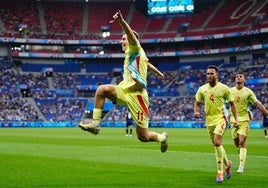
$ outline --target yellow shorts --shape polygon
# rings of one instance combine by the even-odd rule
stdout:
[[[224,119],[220,122],[218,123],[220,124],[209,126],[207,126],[208,133],[211,140],[214,140],[214,136],[215,134],[223,136],[225,132],[227,124],[226,120]]]
[[[249,121],[243,121],[238,123],[238,127],[234,127],[233,124],[235,123],[231,122],[231,128],[232,138],[234,139],[238,137],[238,135],[242,135],[247,136],[249,131],[249,126],[250,128],[249,123],[250,125]]]
[[[129,112],[130,112],[132,117],[135,122],[136,126],[138,126],[144,128],[148,128],[149,122],[149,103],[148,94],[145,88],[141,91],[132,91],[124,90],[120,87],[119,86],[115,86],[117,94],[117,99],[116,104],[119,105],[128,107]]]

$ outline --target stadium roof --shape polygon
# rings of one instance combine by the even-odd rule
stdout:
[[[135,2],[137,0],[36,0],[39,1],[49,1],[53,2],[57,1],[68,2],[133,2],[131,1]]]

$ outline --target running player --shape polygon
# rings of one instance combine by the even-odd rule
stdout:
[[[235,78],[236,86],[232,87],[231,91],[234,97],[234,102],[236,105],[237,109],[238,121],[238,126],[236,123],[233,115],[231,111],[230,113],[230,117],[231,127],[232,137],[234,141],[235,146],[239,148],[239,158],[240,164],[237,173],[243,173],[244,171],[244,167],[246,159],[247,153],[246,141],[250,127],[250,121],[252,117],[251,113],[249,110],[249,105],[252,104],[256,105],[256,106],[263,114],[264,115],[268,116],[268,112],[265,108],[257,98],[252,90],[245,86],[245,76],[242,74],[237,74]]]
[[[211,140],[214,146],[217,165],[217,169],[216,182],[219,183],[223,182],[223,163],[226,167],[225,168],[226,177],[228,180],[231,176],[231,170],[232,162],[228,159],[224,148],[222,145],[223,136],[227,125],[227,120],[224,114],[224,105],[226,101],[230,104],[233,114],[235,114],[235,119],[237,120],[236,111],[236,107],[233,101],[233,97],[228,86],[218,81],[218,66],[211,65],[207,67],[207,83],[200,87],[197,92],[195,96],[196,100],[194,106],[194,114],[196,118],[200,118],[201,105],[204,104],[205,110],[205,123]],[[233,123],[236,125],[237,121]]]
[[[265,138],[268,138],[268,116],[263,115],[262,117],[262,121],[264,132]],[[268,106],[265,108],[268,109]]]

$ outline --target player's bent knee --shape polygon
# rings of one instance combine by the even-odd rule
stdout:
[[[142,142],[148,142],[149,140],[148,136],[140,135],[138,135],[138,139]]]

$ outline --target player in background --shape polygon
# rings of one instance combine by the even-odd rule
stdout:
[[[231,171],[232,161],[228,160],[227,155],[224,148],[222,144],[224,133],[226,129],[227,124],[227,120],[224,114],[224,108],[225,102],[229,103],[230,107],[232,111],[235,116],[236,122],[234,122],[235,126],[237,124],[236,107],[233,101],[234,99],[228,86],[218,81],[219,74],[218,72],[219,70],[217,66],[211,65],[207,67],[206,76],[207,74],[207,83],[201,86],[196,93],[195,98],[196,100],[194,106],[194,115],[196,118],[200,118],[201,105],[204,104],[205,118],[205,124],[207,128],[210,138],[215,149],[215,154],[216,158],[217,168],[216,182],[219,183],[223,182],[223,174],[225,170],[225,175],[228,180],[231,176]],[[225,169],[223,168],[225,164]]]
[[[131,116],[131,113],[129,112],[127,112],[125,116],[126,124],[126,136],[132,137],[132,132],[133,120]]]
[[[236,84],[235,86],[231,88],[232,95],[234,96],[234,103],[236,104],[237,110],[238,122],[238,126],[233,115],[231,111],[230,114],[230,118],[232,137],[234,141],[235,146],[239,148],[239,167],[237,171],[237,173],[243,173],[246,160],[247,152],[247,147],[246,142],[248,134],[250,127],[250,121],[252,117],[252,113],[249,110],[250,105],[256,105],[256,107],[264,114],[262,115],[268,116],[268,112],[265,108],[257,98],[252,90],[245,86],[245,76],[242,74],[236,74],[235,79]]]
[[[95,94],[93,114],[93,122],[86,119],[82,120],[79,124],[79,127],[84,130],[92,133],[96,135],[100,130],[100,124],[102,116],[102,111],[106,97],[115,104],[119,105],[126,106],[130,112],[136,126],[136,130],[137,138],[142,142],[160,142],[160,150],[164,153],[168,148],[168,135],[165,131],[161,134],[153,131],[149,131],[149,99],[146,87],[147,87],[147,69],[149,69],[156,73],[162,80],[164,76],[157,68],[150,64],[143,49],[140,44],[138,33],[131,29],[131,28],[123,17],[120,10],[113,15],[113,19],[109,23],[118,23],[124,32],[120,42],[122,49],[125,53],[125,57],[123,65],[123,80],[117,85],[108,84],[99,86]]]
[[[268,138],[268,116],[263,115],[262,117],[262,121],[264,132],[265,138]],[[268,105],[267,104],[266,109],[268,109]]]

